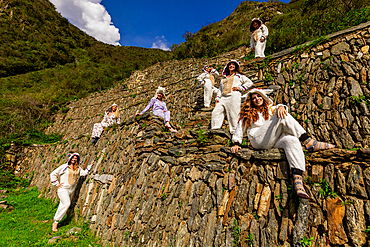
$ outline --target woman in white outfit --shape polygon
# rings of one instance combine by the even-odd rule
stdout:
[[[218,76],[219,74],[216,69],[211,68],[207,65],[206,64],[202,70],[204,71],[202,74],[197,77],[197,79],[203,86],[204,84],[204,105],[206,108],[210,108],[211,100],[212,102],[212,97],[215,92],[217,92],[217,89],[214,87],[215,83],[215,76]]]
[[[262,22],[259,18],[253,18],[250,25],[250,30],[252,33],[250,42],[250,46],[253,52],[254,50],[255,52],[255,58],[261,58],[265,57],[264,51],[266,46],[266,41],[268,34],[268,29]]]
[[[287,113],[288,109],[285,105],[281,105],[273,106],[273,101],[266,95],[273,90],[264,90],[255,88],[246,94],[246,100],[241,110],[238,125],[234,134],[232,140],[236,145],[232,147],[232,152],[236,152],[241,148],[237,144],[241,144],[244,132],[246,131],[250,142],[253,148],[260,149],[283,148],[293,174],[294,182],[294,186],[298,196],[304,198],[309,198],[303,186],[302,179],[302,175],[305,170],[305,157],[300,142],[307,148],[309,152],[314,152],[320,150],[335,148],[336,146],[331,144],[315,141],[309,137],[303,128],[291,115]]]
[[[105,112],[105,114],[103,119],[102,122],[98,123],[95,123],[93,129],[92,134],[91,136],[93,140],[92,143],[95,144],[97,142],[105,128],[116,123],[116,124],[120,124],[120,116],[117,104],[112,104]]]
[[[86,170],[84,170],[77,165],[80,163],[80,157],[78,153],[74,153],[69,155],[69,157],[66,163],[60,166],[53,171],[50,175],[52,185],[59,187],[57,191],[60,203],[56,212],[52,228],[53,231],[57,231],[57,226],[59,221],[63,218],[67,211],[71,203],[71,200],[79,178],[81,176],[86,176],[89,172],[91,168],[93,163],[90,165],[88,165]],[[60,175],[60,181],[56,178]]]
[[[226,114],[229,125],[230,133],[233,134],[235,130],[237,123],[241,105],[241,92],[246,90],[251,87],[253,83],[242,71],[239,64],[236,60],[231,60],[225,67],[223,73],[224,77],[221,81],[217,94],[215,107],[212,113],[211,122],[212,129],[217,129],[221,128],[224,120],[225,112]]]

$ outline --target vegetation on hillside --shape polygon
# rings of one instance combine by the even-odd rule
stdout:
[[[185,32],[184,37],[186,42],[171,47],[174,53],[175,58],[180,59],[191,57],[197,58],[214,56],[220,53],[228,51],[243,45],[249,46],[250,40],[250,34],[249,27],[251,19],[259,16],[269,29],[269,36],[267,40],[266,54],[268,55],[306,42],[331,33],[351,27],[370,20],[370,0],[293,0],[288,4],[276,1],[263,2],[247,1],[241,3],[230,16],[221,21],[204,27],[196,33]]]
[[[2,237],[0,239],[0,246],[5,246],[9,247],[16,246],[74,246],[102,246],[94,243],[99,241],[90,231],[87,224],[80,222],[76,222],[71,218],[65,217],[59,224],[58,232],[55,233],[51,231],[53,217],[57,209],[58,204],[55,204],[50,200],[38,197],[40,193],[36,187],[29,189],[11,190],[7,198],[7,204],[15,208],[13,210],[5,209],[0,209],[0,233]],[[82,231],[67,237],[64,233],[74,227],[81,227]],[[56,243],[48,245],[48,240],[54,236],[60,236],[63,238]]]
[[[157,49],[148,49],[136,47],[123,47],[104,44],[89,36],[71,24],[55,11],[55,7],[47,0],[5,0],[0,2],[0,33],[1,37],[0,48],[0,157],[11,141],[25,144],[30,143],[37,143],[54,142],[60,139],[61,135],[46,136],[42,131],[52,120],[52,115],[60,109],[66,112],[65,104],[71,100],[87,96],[90,93],[108,89],[125,79],[134,71],[171,58],[171,53]]]

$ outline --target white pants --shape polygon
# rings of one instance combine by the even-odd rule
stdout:
[[[264,51],[265,51],[266,44],[266,40],[265,38],[264,42],[260,42],[259,38],[254,44],[255,52],[255,58],[261,57],[265,57]]]
[[[300,124],[289,114],[284,119],[280,118],[275,115],[269,120],[264,123],[260,128],[248,134],[249,139],[253,148],[260,149],[283,148],[290,166],[292,168],[298,169],[305,172],[305,159],[303,150],[299,140],[299,137],[306,132]]]
[[[236,91],[232,91],[230,95],[221,97],[219,102],[215,107],[212,113],[211,122],[212,129],[217,129],[221,128],[224,120],[225,114],[226,111],[227,118],[229,125],[230,133],[233,134],[236,128],[239,116],[241,106],[241,96],[240,92]]]
[[[67,211],[71,203],[72,195],[73,197],[74,188],[62,188],[57,191],[60,202],[58,208],[54,217],[54,221],[57,222],[58,222],[63,218]]]
[[[214,93],[216,89],[215,89],[210,80],[206,80],[205,84],[204,85],[204,106],[206,107],[210,107],[210,106],[212,99]]]

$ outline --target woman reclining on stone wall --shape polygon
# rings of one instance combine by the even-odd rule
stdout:
[[[135,116],[141,115],[143,114],[152,108],[153,108],[153,114],[160,117],[164,119],[164,123],[166,128],[168,128],[170,132],[176,132],[178,131],[171,127],[170,122],[170,111],[168,111],[165,101],[164,102],[165,96],[165,88],[159,86],[156,92],[156,95],[151,99],[149,103],[146,107],[141,113],[137,113]]]
[[[291,115],[287,113],[287,107],[283,105],[273,106],[273,102],[266,94],[271,93],[273,90],[264,90],[255,88],[246,94],[246,100],[241,110],[238,124],[232,140],[236,145],[231,148],[233,154],[242,148],[236,144],[242,143],[243,133],[246,131],[251,144],[253,148],[260,149],[283,148],[293,174],[294,182],[294,187],[299,197],[306,198],[310,198],[303,187],[302,175],[305,170],[305,157],[300,142],[302,142],[306,149],[310,152],[315,152],[320,150],[331,149],[337,147],[334,145],[316,141],[309,137],[303,128]]]
[[[92,143],[95,144],[97,142],[105,128],[116,123],[116,124],[120,124],[120,117],[119,110],[117,104],[112,104],[106,111],[104,117],[101,123],[98,123],[94,124],[93,130],[92,132],[92,136],[91,136],[93,140]]]
[[[211,68],[207,65],[205,65],[202,70],[204,71],[202,74],[197,77],[197,79],[204,87],[204,107],[209,108],[212,100],[213,94],[217,92],[218,90],[214,87],[215,83],[215,75],[218,76],[219,74],[216,69]]]
[[[57,192],[60,202],[58,208],[54,217],[54,221],[52,227],[52,231],[57,231],[57,226],[59,221],[63,218],[67,211],[71,203],[71,200],[77,184],[77,182],[80,176],[84,176],[88,175],[88,174],[91,169],[93,163],[90,165],[88,165],[86,170],[84,170],[77,165],[80,163],[80,157],[78,153],[69,154],[69,157],[66,163],[60,166],[53,171],[50,175],[52,185],[58,186]],[[60,183],[57,178],[60,175]]]

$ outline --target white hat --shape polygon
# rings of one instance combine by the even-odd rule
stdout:
[[[165,97],[166,97],[165,94],[165,88],[160,86],[159,86],[157,90],[156,89],[156,93],[155,98],[159,92],[161,94]]]
[[[239,64],[241,63],[236,60],[230,60],[224,68],[222,74],[225,76],[229,75],[230,73],[228,66],[231,64],[229,63],[235,63],[236,65],[236,69],[235,67],[236,71],[240,66]]]
[[[253,26],[253,22],[258,22],[260,26],[262,23],[262,21],[258,18],[253,18],[250,24],[250,32],[252,32],[252,34],[255,30],[255,28]]]
[[[273,101],[266,95],[269,94],[274,91],[272,90],[274,89],[264,89],[258,88],[254,88],[252,89],[246,94],[241,97],[244,98],[248,98],[250,94],[251,95],[256,93],[262,96],[264,100],[269,104],[267,105],[272,105],[273,103]]]

